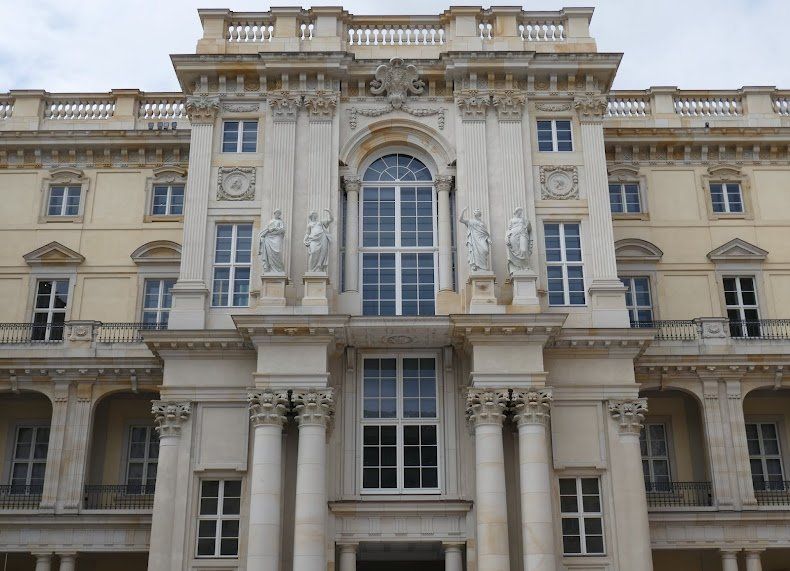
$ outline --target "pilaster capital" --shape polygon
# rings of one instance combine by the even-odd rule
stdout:
[[[470,388],[467,395],[467,405],[466,412],[467,418],[471,425],[475,427],[480,425],[491,424],[501,426],[505,418],[505,413],[509,398],[509,393],[508,389],[480,389]]]
[[[512,406],[514,410],[514,419],[518,426],[533,424],[543,425],[547,425],[550,417],[550,409],[552,398],[552,392],[550,388],[545,389],[519,390],[513,390],[511,401]]]
[[[359,192],[361,188],[362,180],[358,176],[354,175],[343,175],[343,186],[347,192]]]
[[[296,121],[298,110],[302,103],[302,96],[297,93],[289,91],[272,91],[267,96],[267,100],[272,111],[274,122],[283,122]]]
[[[209,124],[213,125],[219,110],[219,96],[210,96],[201,94],[197,95],[188,96],[186,100],[186,110],[192,125],[203,124]]]
[[[331,121],[338,103],[338,97],[336,93],[331,91],[316,91],[305,96],[304,100],[304,104],[309,114],[311,121]]]
[[[487,109],[491,102],[490,95],[486,92],[482,92],[476,89],[470,89],[461,91],[457,94],[456,99],[464,121],[484,121],[486,115]]]
[[[454,181],[454,177],[449,175],[440,175],[435,177],[434,184],[435,188],[437,192],[448,192],[452,190],[453,185]]]
[[[602,122],[608,106],[608,99],[602,95],[584,95],[574,99],[573,107],[577,110],[579,118],[582,123],[598,123]]]
[[[153,401],[152,412],[157,430],[161,438],[171,436],[176,437],[180,436],[181,428],[183,424],[189,417],[191,413],[191,403],[186,402]]]
[[[327,427],[334,411],[333,391],[330,387],[326,389],[297,389],[292,391],[292,399],[293,407],[296,413],[297,422],[300,426],[311,425],[319,425]]]
[[[639,435],[642,428],[645,414],[647,411],[647,400],[643,398],[625,400],[609,401],[608,406],[609,411],[613,419],[619,422],[619,428],[620,434],[624,434]]]
[[[492,96],[492,103],[496,110],[498,115],[499,121],[509,121],[520,122],[526,100],[526,96],[523,91],[509,89],[495,91]]]
[[[286,416],[288,405],[288,398],[287,391],[277,391],[266,390],[248,393],[248,397],[250,420],[253,426],[273,425],[282,427],[286,420]]]
[[[341,553],[351,553],[355,554],[358,551],[359,545],[357,542],[338,542],[337,544],[338,548]]]

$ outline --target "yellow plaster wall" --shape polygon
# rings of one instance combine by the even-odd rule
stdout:
[[[16,427],[21,424],[30,423],[50,425],[52,410],[49,399],[44,395],[37,393],[23,392],[19,394],[6,393],[0,394],[0,458],[2,462],[2,474],[0,474],[0,482],[7,483],[9,478],[10,462],[13,452]]]

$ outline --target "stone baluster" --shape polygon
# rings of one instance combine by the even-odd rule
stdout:
[[[214,126],[219,106],[219,97],[215,96],[198,95],[187,97],[186,109],[190,119],[191,129],[189,160],[189,172],[185,189],[183,242],[179,278],[173,289],[173,306],[171,310],[168,327],[172,329],[202,329],[205,325],[205,309],[208,293],[204,275],[204,265],[208,224],[208,207],[210,187]]]
[[[280,535],[282,495],[282,429],[285,422],[288,402],[286,391],[267,391],[253,392],[248,395],[250,418],[253,427],[253,452],[250,475],[250,510],[248,532],[246,568],[250,571],[273,569],[279,569],[280,561]]]
[[[346,195],[346,206],[344,226],[345,232],[344,271],[344,283],[346,291],[359,291],[359,205],[361,181],[357,176],[344,176],[343,178]]]
[[[552,396],[551,389],[514,390],[512,396],[514,419],[518,425],[522,532],[524,567],[524,571],[554,571],[556,567],[550,464],[551,457],[547,436]]]
[[[444,291],[449,291],[453,289],[453,271],[452,230],[450,198],[453,182],[453,176],[437,176],[434,183],[437,194],[439,268],[439,290]]]
[[[181,430],[191,415],[191,404],[186,402],[153,401],[152,412],[160,440],[153,514],[152,519],[148,571],[170,571],[175,511],[175,496],[179,485],[178,474],[178,461]]]
[[[591,305],[593,316],[593,325],[597,327],[629,327],[629,320],[625,305],[625,289],[618,277],[614,248],[614,238],[608,191],[608,178],[604,145],[603,120],[607,107],[607,100],[605,96],[584,96],[575,99],[574,105],[578,113],[580,124],[582,153],[585,167],[585,189],[587,196],[590,223],[589,238],[591,245],[589,263]]]
[[[477,524],[477,571],[510,571],[506,493],[505,484],[504,451],[502,429],[508,398],[508,389],[470,389],[467,398],[467,417],[474,431],[475,441],[475,512]]]
[[[326,479],[326,435],[333,408],[333,394],[331,389],[297,389],[292,392],[292,400],[299,428],[294,519],[294,536],[293,571],[326,571],[326,538],[327,502]]]
[[[616,514],[615,532],[618,539],[620,568],[636,571],[652,571],[652,560],[647,510],[647,504],[642,465],[639,438],[647,408],[647,399],[634,399],[631,400],[610,401],[608,405],[609,411],[617,426],[620,446],[612,450],[611,459],[611,473],[612,487],[616,492],[613,497]]]

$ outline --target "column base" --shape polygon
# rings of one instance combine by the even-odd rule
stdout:
[[[481,271],[470,274],[468,282],[471,289],[471,298],[469,306],[469,313],[478,314],[505,313],[505,306],[498,306],[495,291],[495,273],[487,271]]]
[[[201,281],[179,281],[172,287],[172,308],[169,315],[168,324],[168,329],[175,330],[205,329],[206,305],[209,293],[207,286]]]
[[[511,310],[520,313],[536,313],[540,312],[540,303],[537,294],[537,274],[531,270],[522,270],[512,274],[510,278],[513,291],[513,298],[511,304]]]
[[[592,312],[593,327],[614,328],[630,328],[630,322],[625,302],[625,295],[626,287],[617,279],[609,280],[596,280],[589,286],[590,305]]]
[[[288,281],[285,273],[269,273],[261,275],[261,287],[258,305],[268,308],[281,308],[286,306],[285,289]]]
[[[303,275],[304,292],[302,300],[302,306],[311,308],[313,312],[317,313],[328,314],[328,299],[327,295],[328,291],[329,281],[328,275],[324,272],[308,272]]]

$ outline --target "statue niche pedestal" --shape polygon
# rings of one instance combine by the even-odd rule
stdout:
[[[519,313],[523,313],[540,312],[540,303],[537,294],[537,274],[532,270],[521,270],[513,273],[510,278],[513,292],[512,307],[512,311]]]
[[[287,284],[287,276],[283,273],[266,273],[261,275],[261,289],[259,301],[259,306],[276,308],[286,307],[285,289]]]
[[[328,294],[329,279],[327,273],[323,272],[308,272],[303,275],[304,292],[302,300],[302,306],[310,309],[312,313],[328,314]]]
[[[495,293],[495,273],[488,271],[477,271],[470,274],[468,283],[471,291],[471,298],[469,308],[469,313],[476,314],[481,314],[504,313],[506,307],[498,305]]]

